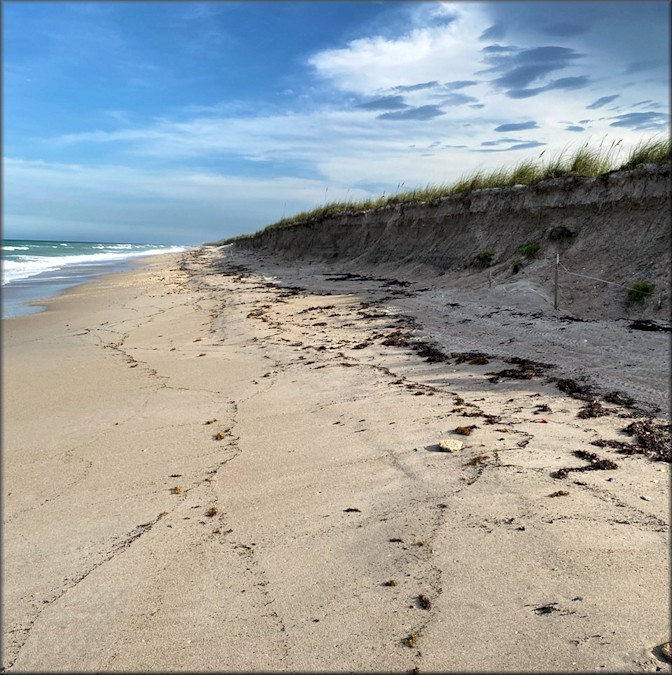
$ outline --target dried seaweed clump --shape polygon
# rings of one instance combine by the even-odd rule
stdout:
[[[486,455],[478,455],[470,459],[467,463],[466,461],[466,465],[473,466],[477,466],[481,464],[482,464],[489,459],[490,459],[490,456]]]
[[[574,455],[589,462],[589,464],[581,467],[564,467],[559,469],[555,472],[554,476],[561,479],[566,477],[568,473],[573,471],[578,472],[597,470],[613,470],[618,468],[618,465],[614,462],[608,459],[600,458],[594,453],[582,450],[574,450]]]
[[[454,433],[467,436],[471,434],[473,429],[478,428],[477,425],[470,425],[468,426],[459,426],[454,429]]]
[[[672,462],[672,450],[670,437],[671,424],[656,423],[651,419],[647,419],[633,422],[623,429],[624,432],[634,437],[639,448],[641,448],[641,453],[651,457],[659,461]]]
[[[509,359],[505,359],[506,363],[515,364],[519,367],[505,369],[498,372],[488,373],[490,376],[489,381],[493,383],[499,382],[500,378],[504,378],[524,380],[528,380],[534,377],[543,375],[546,370],[554,366],[551,364],[543,363],[517,357],[513,357]]]
[[[611,411],[600,404],[597,400],[593,400],[585,405],[577,414],[577,417],[582,419],[593,418],[608,415]]]
[[[590,386],[581,384],[570,378],[556,379],[556,386],[563,392],[574,398],[591,402],[595,399],[595,392]]]

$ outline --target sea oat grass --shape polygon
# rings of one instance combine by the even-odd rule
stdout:
[[[630,170],[650,164],[661,164],[670,161],[671,155],[670,139],[655,137],[640,141],[629,153],[624,163],[618,161],[622,148],[621,140],[613,142],[607,147],[602,142],[596,148],[585,143],[572,153],[565,149],[556,155],[542,160],[543,151],[537,160],[524,160],[510,169],[500,168],[489,172],[475,171],[449,184],[428,185],[423,188],[414,188],[392,194],[358,200],[350,200],[326,203],[316,208],[283,218],[253,234],[239,235],[207,245],[221,245],[252,237],[264,231],[307,223],[315,223],[334,216],[345,215],[402,204],[432,203],[451,196],[489,188],[504,188],[516,185],[533,185],[543,180],[567,177],[593,178],[617,170]]]

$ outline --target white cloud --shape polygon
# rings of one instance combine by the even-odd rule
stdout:
[[[411,85],[432,80],[439,81],[469,79],[473,74],[473,65],[478,61],[480,47],[477,38],[484,28],[481,5],[468,3],[442,3],[438,6],[419,3],[413,23],[417,24],[428,20],[427,11],[455,17],[454,21],[445,25],[418,26],[396,39],[375,36],[353,40],[344,48],[325,50],[314,55],[308,60],[319,76],[329,80],[340,90],[366,95],[400,85]]]

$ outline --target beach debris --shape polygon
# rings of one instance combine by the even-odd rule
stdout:
[[[347,513],[354,512],[361,512],[361,510],[357,508],[351,507],[349,507],[343,510],[343,511]]]
[[[206,355],[206,353],[202,353],[198,354],[198,357],[202,357]]]
[[[534,612],[539,615],[549,614],[560,610],[555,606],[559,603],[554,602],[534,608]]]
[[[651,497],[646,495],[643,495],[639,498],[645,501],[652,501],[652,499]]]
[[[218,421],[216,420],[218,419],[214,418],[210,420],[208,420],[203,424],[208,425],[209,425],[214,423]]]
[[[622,392],[618,391],[612,391],[607,393],[602,397],[605,402],[607,402],[626,407],[633,407],[635,402],[633,398]]]
[[[462,449],[464,445],[462,441],[451,439],[445,439],[440,441],[438,445],[441,451],[448,452],[454,453]]]
[[[604,440],[600,439],[595,441],[591,441],[590,444],[599,447],[608,447],[620,450],[625,454],[633,454],[642,453],[642,450],[633,444],[621,441],[613,440]]]
[[[393,587],[397,585],[397,583],[394,579],[390,579],[386,581],[381,585],[388,587]]]
[[[672,446],[670,442],[670,424],[655,423],[652,419],[647,419],[634,422],[627,426],[622,431],[632,436],[634,436],[638,447],[641,448],[641,453],[649,456],[659,461],[672,462]]]
[[[672,663],[672,642],[669,641],[664,643],[660,646],[660,651],[667,661]]]
[[[431,609],[431,602],[428,597],[422,594],[418,594],[418,601],[419,605],[422,609],[429,610]]]
[[[618,465],[614,462],[608,459],[599,458],[595,453],[582,450],[576,450],[573,454],[580,458],[589,461],[588,465],[580,467],[564,467],[559,469],[555,472],[554,477],[561,479],[566,477],[569,472],[574,471],[578,472],[594,470],[614,470],[618,468]]]
[[[448,356],[433,345],[423,341],[412,343],[410,345],[417,355],[424,358],[426,362],[434,363],[439,362],[443,362],[448,360]]]
[[[467,426],[460,426],[456,427],[453,431],[458,434],[467,436],[471,434],[473,429],[478,428],[477,425],[471,425]]]
[[[427,545],[427,542],[424,540],[419,540],[414,544],[419,547],[423,547]]]
[[[181,494],[182,492],[182,488],[179,486],[174,486],[172,489],[174,494]]]
[[[600,404],[597,400],[593,400],[586,405],[577,413],[577,417],[584,419],[598,417],[607,415],[611,413],[611,411]]]
[[[389,542],[396,543],[403,543],[403,539],[399,538],[391,538],[390,537]]]
[[[178,477],[182,477],[182,474],[172,474],[168,477],[174,478]]]
[[[138,366],[139,364],[136,362],[129,366],[129,368],[134,368]]]
[[[403,641],[408,647],[412,648],[417,644],[418,640],[422,635],[418,632],[411,632]]]
[[[657,331],[668,332],[672,330],[672,328],[670,325],[666,325],[660,324],[652,320],[644,319],[635,319],[631,324],[627,326],[630,329],[646,331]]]
[[[535,422],[540,423],[548,423],[547,419],[541,418],[538,420],[534,420]]]
[[[485,364],[489,362],[488,359],[493,358],[492,356],[478,351],[469,351],[467,352],[450,352],[449,358],[455,359],[455,363],[459,365],[464,362],[467,362],[472,365]]]
[[[215,516],[218,512],[218,510],[216,506],[211,506],[206,513],[207,517],[211,517]]]
[[[221,432],[217,432],[213,437],[215,441],[216,440],[219,441],[224,439],[226,435]]]
[[[543,412],[552,412],[551,407],[546,404],[537,404],[533,410],[533,414],[539,414]]]
[[[477,455],[466,462],[465,466],[469,465],[470,466],[476,466],[482,464],[491,457],[487,455]]]
[[[496,372],[490,372],[485,374],[492,376],[487,379],[492,383],[497,383],[503,378],[526,380],[532,379],[533,377],[543,375],[546,370],[555,366],[549,364],[516,357],[503,360],[507,363],[516,365],[519,367],[506,369]]]
[[[582,385],[570,378],[561,379],[556,379],[556,385],[560,390],[569,395],[580,400],[593,401],[596,395],[593,389],[587,385]]]
[[[556,497],[567,496],[570,494],[569,491],[563,490],[559,490],[550,494],[549,497]]]

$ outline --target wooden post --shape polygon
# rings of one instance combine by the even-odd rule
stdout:
[[[559,253],[556,253],[555,277],[554,292],[554,309],[558,310],[558,271],[559,267],[560,257]]]

